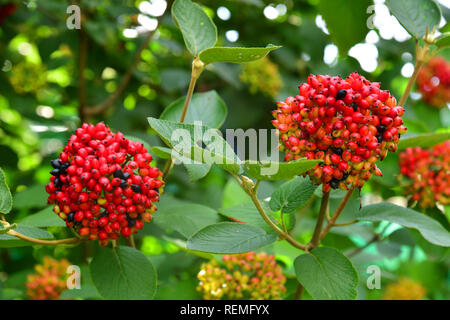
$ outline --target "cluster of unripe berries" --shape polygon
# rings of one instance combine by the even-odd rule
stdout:
[[[422,95],[423,100],[434,107],[440,108],[445,106],[450,100],[450,64],[442,57],[437,56],[430,59],[428,63],[421,68],[418,74],[417,80],[418,88]]]
[[[50,172],[52,176],[46,190],[49,195],[48,202],[55,205],[53,211],[66,221],[67,227],[73,228],[83,237],[93,240],[99,239],[101,245],[106,245],[109,239],[117,239],[120,235],[128,237],[143,227],[144,222],[150,222],[152,213],[156,211],[155,202],[159,201],[161,188],[164,184],[161,178],[162,174],[158,168],[151,165],[152,157],[142,143],[126,139],[121,132],[114,133],[101,121],[98,125],[84,124],[70,138],[59,158],[51,162],[54,169]]]
[[[249,90],[252,94],[261,93],[269,97],[274,97],[278,94],[280,90],[283,85],[282,79],[278,69],[278,65],[270,61],[267,56],[263,58],[253,62],[245,63],[241,65],[241,71],[239,76],[241,81],[249,85]]]
[[[398,282],[390,283],[387,287],[382,300],[423,300],[426,296],[426,289],[420,284],[408,278],[402,278],[397,281]]]
[[[59,261],[49,257],[43,257],[43,265],[36,265],[35,268],[36,273],[28,275],[26,285],[26,295],[32,300],[53,300],[58,299],[60,295],[67,287],[66,282],[68,275],[66,272],[70,264],[66,259],[59,260]]]
[[[215,260],[202,264],[201,269],[198,275],[199,284],[197,289],[203,296],[204,300],[237,299],[264,300],[276,300],[281,299],[286,290],[284,284],[286,280],[281,268],[275,261],[275,256],[264,253],[249,252],[247,253],[232,255],[226,255],[222,256],[223,266]]]
[[[286,98],[284,102],[277,102],[278,108],[273,111],[273,124],[278,130],[280,137],[280,149],[285,152],[285,162],[302,158],[323,160],[307,173],[315,184],[323,184],[323,192],[328,192],[331,188],[347,190],[351,185],[360,189],[373,173],[381,177],[382,173],[376,165],[376,161],[384,159],[389,151],[395,152],[401,135],[407,131],[401,118],[405,110],[397,104],[396,100],[388,91],[380,89],[380,83],[370,82],[357,73],[353,73],[344,80],[338,76],[320,75],[310,75],[305,83],[299,85],[299,95]]]
[[[400,175],[400,179],[401,183],[404,187],[404,192],[407,196],[411,195],[413,201],[417,201],[419,206],[423,208],[432,207],[438,202],[444,205],[450,204],[450,140],[428,149],[423,149],[419,147],[412,148],[408,148],[399,155]]]

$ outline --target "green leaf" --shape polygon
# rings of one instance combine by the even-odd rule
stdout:
[[[271,51],[282,47],[280,46],[269,45],[264,48],[254,48],[232,47],[216,47],[203,50],[199,55],[200,60],[206,64],[217,62],[244,63],[258,60],[264,57]]]
[[[18,209],[41,208],[47,205],[47,200],[48,195],[45,190],[45,185],[33,185],[22,191],[18,192],[14,195],[14,208]]]
[[[408,129],[408,134],[410,137],[413,133],[416,134],[429,133],[434,132],[440,128],[444,127],[441,120],[440,114],[440,110],[437,108],[433,108],[429,105],[423,101],[419,100],[419,101],[415,102],[413,106],[410,110],[412,110],[416,120],[421,121],[425,126],[428,130],[424,132],[418,131],[414,131],[415,127],[409,127],[410,123],[409,124],[406,120],[404,124]],[[404,136],[405,139],[409,136]]]
[[[209,172],[211,168],[211,165],[207,164],[198,163],[194,163],[190,164],[185,161],[181,160],[185,167],[188,172],[190,179],[193,182],[198,180],[206,176]],[[170,159],[172,155],[172,150],[169,148],[156,146],[152,148],[152,152],[162,159]],[[186,161],[186,158],[176,153],[176,160],[185,159]]]
[[[352,46],[364,40],[368,31],[367,22],[369,17],[367,13],[369,7],[373,2],[369,0],[335,0],[331,1],[325,0],[320,0],[318,8],[319,12],[323,17],[326,23],[327,28],[333,41],[340,49],[341,53],[345,55]]]
[[[230,178],[226,184],[223,190],[222,205],[223,208],[226,208],[242,204],[251,202],[250,196],[244,191],[240,185],[234,178]]]
[[[18,224],[14,231],[15,231],[24,235],[30,237],[38,239],[54,239],[53,235],[44,230],[37,228],[32,227]],[[31,246],[36,244],[18,238],[7,234],[0,234],[0,248],[20,247],[25,246]]]
[[[384,202],[382,203],[374,204],[363,207],[358,213],[357,219],[368,221],[383,221],[383,220],[399,224],[405,227],[417,229],[426,240],[436,245],[448,247],[450,246],[450,233],[439,223],[435,220],[425,215],[414,210],[389,203]]]
[[[246,174],[251,177],[256,179],[263,180],[288,180],[295,176],[299,175],[309,170],[322,161],[323,160],[316,160],[298,159],[298,160],[287,162],[265,162],[261,163],[254,161],[248,160],[244,162],[243,168]]]
[[[262,229],[257,227],[245,224],[233,222],[224,222],[216,224],[210,225],[202,229],[191,237],[187,243],[187,249],[213,253],[230,254],[240,253],[252,251],[270,244],[276,241],[278,237],[276,234],[268,233]]]
[[[441,11],[439,5],[433,0],[387,0],[386,4],[389,8],[391,12],[398,20],[403,27],[415,38],[419,39],[425,36],[427,28],[428,27],[430,33],[433,28],[439,25],[441,18]]]
[[[325,300],[342,300],[355,299],[357,296],[356,288],[359,281],[357,272],[350,261],[340,252],[335,249],[326,247],[319,247],[308,253],[298,256],[294,262],[295,271],[298,280],[305,288],[314,299]]]
[[[175,22],[183,34],[184,41],[187,48],[191,53],[195,57],[203,50],[214,46],[217,40],[217,29],[216,27],[210,18],[199,5],[188,0],[176,0],[172,6],[172,16]]]
[[[211,168],[211,165],[209,164],[196,163],[190,164],[185,163],[184,165],[186,169],[188,172],[190,179],[191,182],[194,182],[203,178],[208,174]]]
[[[222,208],[218,210],[221,215],[225,216],[230,219],[234,220],[237,222],[245,223],[262,229],[270,233],[274,231],[271,228],[263,219],[253,203],[254,202],[249,202],[226,208]],[[266,210],[266,213],[269,213],[270,210]]]
[[[227,108],[224,102],[214,89],[207,92],[194,94],[190,103],[189,108],[183,123],[192,124],[196,121],[201,121],[203,125],[213,128],[220,128],[227,116]],[[167,107],[160,116],[160,119],[178,122],[181,116],[186,97],[181,97]]]
[[[309,198],[313,195],[317,187],[316,185],[313,185],[308,177],[296,177],[293,179],[285,183],[278,188],[271,196],[269,204],[272,211],[281,211],[285,213],[290,213],[297,209],[306,203]]]
[[[171,158],[171,154],[172,150],[169,148],[165,147],[155,146],[156,147],[152,147],[152,149],[151,149],[154,154],[162,159],[169,159]]]
[[[115,249],[105,248],[100,249],[90,264],[90,271],[93,283],[102,297],[108,300],[148,300],[153,298],[156,292],[157,276],[156,271],[148,258],[138,250],[130,247],[118,246]]]
[[[14,288],[0,288],[0,300],[9,300],[22,299],[25,297],[25,293],[21,290]]]
[[[439,49],[441,49],[445,48],[450,47],[450,32],[445,32],[447,33],[444,33],[437,38],[435,44]]]
[[[60,296],[60,299],[75,299],[79,298],[86,299],[100,299],[102,298],[99,294],[97,290],[94,285],[90,284],[83,284],[80,289],[68,289],[63,292]]]
[[[443,142],[450,139],[450,132],[444,132],[440,133],[435,133],[423,134],[414,136],[407,138],[401,138],[398,144],[398,149],[403,150],[409,147],[423,147],[423,148],[432,146]]]
[[[33,227],[65,227],[66,225],[64,221],[58,215],[53,212],[53,206],[50,206],[34,214],[29,215],[23,219],[18,222],[22,225],[25,225]]]
[[[166,91],[174,91],[178,90],[183,91],[187,88],[190,80],[190,72],[184,69],[178,68],[172,69],[165,69],[160,72],[161,80],[161,84],[162,88]]]
[[[180,204],[170,204],[158,209],[153,221],[158,225],[164,228],[170,228],[175,230],[185,237],[188,238],[201,229],[212,224],[218,223],[222,220],[216,211],[208,207],[199,204],[191,203],[184,203]]]
[[[206,164],[214,164],[232,173],[237,174],[241,171],[240,161],[234,151],[222,137],[220,131],[204,126],[173,122],[149,117],[148,120],[150,125],[167,145],[184,157],[199,162]],[[204,139],[204,135],[208,137]]]
[[[2,169],[0,167],[0,213],[5,214],[9,213],[12,208],[12,197],[9,188],[6,183],[6,180],[5,175]]]

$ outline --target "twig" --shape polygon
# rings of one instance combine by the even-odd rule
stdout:
[[[84,74],[86,67],[87,56],[88,38],[86,32],[83,27],[81,27],[79,35],[80,50],[79,53],[79,86],[78,95],[79,103],[78,112],[81,123],[85,122],[86,118],[86,79]]]
[[[85,239],[73,237],[75,238],[70,238],[59,240],[42,240],[26,236],[12,229],[6,232],[6,234],[19,238],[26,241],[38,244],[49,245],[70,244],[72,244],[80,242],[84,240]],[[11,224],[7,222],[3,215],[1,215],[0,218],[0,223],[4,225],[6,229],[7,228],[14,225],[15,224],[11,225]]]
[[[322,231],[320,235],[320,240],[322,240],[330,230],[333,226],[335,226],[337,220],[339,216],[342,212],[350,198],[354,190],[354,186],[350,189],[349,189],[345,196],[339,205],[335,213],[330,219],[330,220]]]
[[[334,223],[334,226],[337,227],[347,226],[352,225],[360,221],[358,220],[354,220],[344,223]]]
[[[74,244],[79,242],[83,240],[76,238],[70,238],[59,240],[42,240],[29,237],[17,232],[13,230],[9,230],[6,234],[19,238],[26,241],[38,244],[45,245],[53,245],[70,244]]]
[[[417,41],[416,42],[416,61],[413,74],[410,78],[408,82],[407,86],[398,104],[398,105],[403,107],[407,100],[411,91],[412,87],[415,82],[417,78],[418,73],[426,60],[427,57],[429,52],[429,46],[428,42],[425,42],[424,48],[420,48],[420,47]]]
[[[303,293],[304,292],[304,288],[302,284],[298,283],[294,297],[294,300],[300,300]]]
[[[180,119],[179,123],[183,123],[185,119],[195,87],[196,82],[198,78],[199,78],[205,67],[203,63],[199,58],[195,58],[192,63],[192,69],[190,81],[187,94]],[[165,180],[170,173],[173,166],[173,161],[171,157],[167,162],[163,174],[163,180]]]
[[[285,233],[288,233],[285,223],[284,219],[285,215],[284,217],[284,213],[282,210],[280,216],[282,228]]]
[[[135,236],[131,235],[127,238],[127,242],[130,247],[135,248],[136,248],[135,244],[134,237]]]
[[[261,205],[259,200],[254,192],[254,185],[250,191],[248,181],[252,181],[247,177],[243,175],[241,179],[237,175],[233,175],[237,180],[246,193],[250,196],[251,199],[261,216],[268,225],[279,234],[282,239],[286,239],[289,243],[295,247],[305,251],[307,250],[307,246],[302,244],[298,242],[289,234],[285,232],[276,225],[267,215]]]
[[[330,194],[329,190],[328,192],[324,193],[322,197],[321,204],[316,224],[312,238],[309,244],[308,243],[308,248],[314,248],[318,246],[320,242],[320,236],[323,224],[327,210],[329,201]]]
[[[132,75],[138,64],[141,59],[142,53],[144,49],[148,47],[150,41],[153,35],[153,32],[148,32],[147,36],[146,36],[138,50],[132,63],[128,68],[117,88],[110,96],[103,101],[97,105],[86,108],[85,113],[87,116],[91,117],[95,115],[100,114],[110,107],[120,96],[121,94],[128,85],[131,79]]]
[[[357,248],[348,254],[347,255],[349,258],[354,256],[360,253],[361,252],[373,243],[379,240],[380,237],[379,234],[375,234],[364,246]]]

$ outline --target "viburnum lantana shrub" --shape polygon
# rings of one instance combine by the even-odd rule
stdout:
[[[408,120],[412,134],[423,132],[420,119],[403,119],[409,96],[418,75],[418,87],[427,103],[440,107],[449,101],[449,66],[440,58],[427,60],[449,44],[450,34],[436,33],[442,16],[435,0],[386,1],[386,5],[416,42],[414,71],[408,80],[394,74],[393,59],[384,61],[368,76],[383,79],[383,84],[370,81],[356,72],[347,76],[309,75],[298,87],[298,94],[279,102],[272,114],[284,163],[264,156],[264,129],[248,144],[260,153],[255,160],[251,151],[241,158],[234,151],[247,147],[246,132],[242,140],[236,129],[237,148],[219,134],[229,122],[226,101],[248,104],[252,102],[273,104],[272,98],[291,88],[289,84],[298,71],[323,69],[322,59],[306,46],[298,52],[297,41],[286,40],[286,47],[271,61],[267,55],[282,46],[242,47],[220,47],[216,25],[202,7],[191,0],[168,1],[174,24],[163,13],[156,24],[164,29],[150,31],[140,39],[114,38],[114,32],[108,32],[107,47],[89,26],[97,26],[96,14],[106,10],[102,5],[86,8],[79,33],[80,45],[61,44],[58,55],[41,49],[51,35],[16,37],[8,25],[18,25],[14,20],[31,13],[10,16],[19,5],[0,6],[1,36],[11,42],[5,47],[14,61],[5,61],[3,82],[19,95],[38,97],[37,105],[79,100],[78,111],[80,125],[51,165],[50,180],[45,188],[49,207],[22,219],[25,210],[35,208],[34,200],[20,207],[20,195],[13,200],[4,172],[0,168],[0,248],[31,245],[65,246],[63,253],[80,244],[72,256],[82,264],[88,264],[90,276],[79,279],[84,290],[69,291],[71,296],[84,299],[140,299],[167,298],[168,291],[183,290],[183,298],[200,293],[204,299],[301,299],[304,292],[314,299],[356,299],[366,280],[358,275],[362,263],[353,257],[373,245],[380,255],[404,257],[394,249],[407,243],[439,255],[438,246],[450,247],[450,236],[442,216],[436,217],[388,202],[374,203],[363,206],[354,195],[373,175],[382,176],[379,165],[389,154],[400,150],[400,180],[406,194],[419,204],[420,209],[450,204],[450,148],[449,133],[444,131],[408,137],[404,121]],[[88,124],[108,112],[123,97],[127,116],[135,119],[144,100],[136,100],[135,87],[141,97],[142,77],[130,76],[144,71],[155,61],[161,74],[152,72],[152,105],[162,107],[181,89],[187,87],[186,96],[175,100],[157,117],[149,117],[150,132],[159,136],[166,147],[158,145],[150,150],[142,143],[112,130],[104,123]],[[323,16],[332,39],[342,55],[364,39],[367,22],[351,16],[365,17],[370,0],[354,1],[351,5],[343,1],[318,1],[317,12]],[[28,277],[27,294],[32,299],[57,299],[66,286],[68,261],[45,258],[43,265],[36,266],[37,273]],[[58,88],[47,97],[48,74],[68,51],[78,58],[78,91],[72,79],[68,85],[52,76]],[[385,299],[422,299],[427,294],[420,284],[402,279],[386,289]],[[116,56],[107,57],[106,64],[86,72],[94,62],[91,50],[108,54],[108,50],[117,45],[126,49],[124,63],[131,62],[127,69],[108,65]],[[386,180],[378,178],[363,191],[376,198],[399,195],[401,190]],[[148,238],[132,237],[153,218],[167,178],[174,182],[173,197],[166,197],[152,228],[141,233]],[[0,95],[1,123],[19,122],[8,107],[18,102]],[[308,33],[322,43],[329,43],[326,33],[310,31],[311,20],[293,28],[308,42]],[[181,40],[173,26],[179,28],[187,53],[160,58],[156,51],[170,49]],[[158,244],[159,238],[177,248],[158,255],[156,268],[151,262],[158,250],[146,250],[149,242]],[[284,17],[272,23],[297,20],[297,6],[287,5]],[[222,255],[220,260],[205,258],[198,274],[186,265],[212,255]],[[95,106],[92,95],[104,95],[120,77],[116,90]],[[189,84],[185,83],[183,66],[189,53],[192,58]],[[245,97],[240,89],[236,96],[231,90],[241,87],[237,81],[248,85],[250,93],[260,96]],[[360,231],[362,225],[365,243],[342,242]],[[204,70],[212,71],[200,85],[201,89],[216,88],[208,92],[194,92]],[[54,239],[64,225],[74,233],[75,237]],[[421,19],[412,20],[405,13],[427,8]],[[150,151],[166,162],[162,173],[155,165]],[[387,88],[400,89],[405,88],[398,102]],[[406,227],[395,236],[390,234],[392,223]],[[131,127],[115,121],[124,114],[119,111],[109,121],[121,127]],[[425,240],[410,236],[407,228],[414,228]],[[352,22],[344,28],[329,16]],[[440,270],[441,264],[430,259],[430,270]],[[11,216],[20,218],[16,224],[8,218],[14,203],[17,207]],[[383,171],[393,174],[397,168],[388,168],[394,160],[384,166]],[[52,130],[51,139],[62,139],[58,130]],[[243,64],[241,68],[227,68],[224,63]],[[102,19],[115,24],[117,19],[111,15]],[[190,285],[195,274],[199,282],[196,288]],[[162,37],[155,48],[153,34]],[[376,44],[381,53],[388,42]],[[282,257],[286,267],[279,265],[275,257]],[[40,10],[29,9],[39,14],[47,9],[38,4]],[[269,38],[284,39],[283,32]],[[136,46],[136,56],[132,58],[130,48]],[[38,110],[32,116],[48,117]],[[351,63],[344,65],[358,70],[358,65]],[[330,236],[338,227],[347,227],[341,231]],[[168,22],[171,32],[163,32]],[[28,161],[20,161],[20,171]],[[243,31],[240,41],[247,41]],[[181,161],[184,165],[171,171]],[[78,98],[70,96],[77,90]]]
[[[114,133],[102,122],[95,125],[83,124],[70,138],[59,158],[50,162],[54,168],[51,172],[50,182],[45,189],[49,193],[48,202],[55,205],[53,211],[66,221],[67,227],[75,229],[81,237],[87,237],[91,240],[99,240],[101,245],[106,245],[110,239],[118,239],[120,235],[127,238],[143,227],[144,222],[149,222],[156,209],[155,202],[159,202],[161,190],[164,184],[161,178],[162,174],[158,168],[151,165],[152,157],[142,143],[129,140],[120,132]]]
[[[66,281],[68,277],[67,268],[71,265],[66,259],[56,260],[50,257],[43,257],[43,264],[39,264],[35,266],[35,273],[28,275],[26,285],[27,290],[25,291],[30,300],[57,300],[62,292],[67,289]]]
[[[373,173],[381,177],[382,173],[375,163],[379,160],[383,160],[389,151],[395,152],[401,135],[407,131],[401,118],[404,112],[403,108],[397,105],[396,99],[386,90],[380,90],[380,83],[367,81],[363,76],[353,72],[348,78],[344,79],[338,76],[333,77],[328,75],[310,75],[305,83],[299,85],[299,95],[286,98],[284,102],[278,102],[278,108],[272,113],[275,118],[272,122],[279,132],[280,138],[280,149],[286,153],[285,157],[286,161],[296,160],[304,157],[308,159],[324,160],[307,173],[314,184],[322,184],[323,192],[328,192],[330,188],[348,190],[351,185],[360,189]]]
[[[401,175],[399,177],[401,185],[402,184],[405,196],[411,196],[413,201],[417,201],[419,206],[423,208],[434,207],[437,201],[443,205],[450,204],[450,140],[429,149],[423,149],[419,147],[412,148],[408,148],[399,155],[399,163]]]
[[[281,267],[276,263],[274,255],[269,255],[263,252],[259,253],[251,252],[233,255],[226,255],[222,256],[223,266],[215,260],[202,264],[201,269],[198,275],[199,283],[197,290],[202,293],[204,299],[208,300],[231,299],[274,300],[281,299],[286,290],[284,286],[286,279],[282,272]]]
[[[419,283],[413,280],[408,278],[402,277],[396,282],[390,283],[387,287],[383,296],[383,300],[423,300],[426,296],[426,289]]]
[[[444,107],[450,100],[450,64],[442,57],[437,56],[430,59],[426,65],[421,68],[418,74],[417,81],[418,88],[422,95],[422,99],[429,104],[435,107],[440,108]]]

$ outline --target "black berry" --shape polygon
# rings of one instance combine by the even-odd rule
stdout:
[[[342,90],[339,90],[336,96],[336,100],[340,100],[344,99],[347,93],[348,92],[344,89],[340,89]]]
[[[57,169],[61,167],[61,163],[60,160],[59,160],[55,159],[57,160],[52,160],[51,163],[52,167],[56,169]]]

